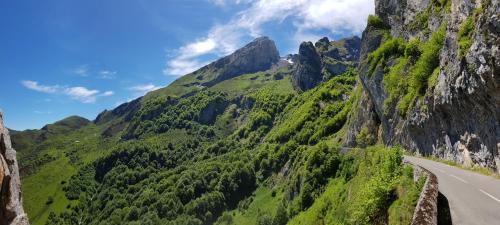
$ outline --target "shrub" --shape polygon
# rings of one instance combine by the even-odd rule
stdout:
[[[54,201],[53,197],[51,196],[49,196],[45,204],[48,205],[52,204]]]
[[[409,29],[412,31],[416,31],[426,29],[427,27],[429,17],[429,13],[426,11],[421,11],[417,13],[414,19],[409,25]]]
[[[402,172],[401,160],[402,154],[398,148],[386,149],[382,149],[378,147],[368,148],[367,152],[369,160],[360,165],[362,172],[366,173],[366,180],[360,190],[353,197],[352,202],[349,206],[350,215],[352,224],[371,224],[378,218],[381,209],[387,208],[390,204],[391,193],[394,189]]]
[[[419,47],[420,47],[421,43],[419,39],[417,38],[412,38],[408,43],[406,46],[404,54],[405,57],[413,59],[417,59],[420,57],[421,51]]]
[[[425,43],[422,47],[422,55],[417,61],[411,73],[413,79],[412,79],[410,84],[418,94],[423,95],[427,87],[427,81],[433,72],[435,68],[439,65],[439,59],[440,51],[442,47],[444,40],[445,35],[446,23],[443,23],[437,31],[433,33],[429,41]]]
[[[389,72],[384,76],[383,81],[384,89],[388,96],[384,102],[384,107],[388,107],[391,102],[400,96],[405,94],[407,90],[407,84],[408,86],[407,79],[403,76],[407,76],[404,72],[405,67],[408,62],[408,58],[404,57],[399,57],[401,58],[396,59],[394,66],[390,68]]]
[[[375,138],[373,134],[369,132],[367,128],[365,127],[363,127],[360,132],[356,135],[356,145],[360,147],[366,147],[375,143]]]
[[[459,30],[457,33],[457,42],[459,49],[459,58],[463,58],[470,47],[471,47],[472,43],[471,36],[474,31],[474,18],[473,16],[469,16],[460,26]]]
[[[368,18],[367,26],[370,27],[372,27],[380,29],[384,29],[388,28],[388,27],[381,18],[375,15],[369,15]]]
[[[398,110],[400,114],[404,116],[407,110],[410,105],[414,101],[416,97],[424,95],[430,83],[433,84],[435,80],[430,82],[429,79],[439,65],[439,57],[444,40],[446,29],[446,22],[443,22],[436,32],[433,33],[429,40],[422,45],[420,49],[421,54],[415,64],[410,71],[410,77],[409,90],[401,100],[398,105]]]
[[[404,54],[405,53],[406,45],[404,41],[404,40],[399,38],[395,39],[390,38],[390,39],[386,41],[378,48],[367,56],[370,64],[368,74],[368,76],[371,76],[378,64],[391,56],[399,56]]]

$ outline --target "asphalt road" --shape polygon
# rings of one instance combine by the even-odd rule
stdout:
[[[454,225],[500,225],[500,180],[498,179],[437,162],[420,158],[405,156],[405,159],[415,165],[418,165],[434,173],[438,179],[439,190],[448,200],[451,213],[452,221]]]

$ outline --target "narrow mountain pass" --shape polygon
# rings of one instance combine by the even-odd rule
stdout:
[[[410,162],[415,165],[418,165],[428,170],[437,176],[439,185],[439,190],[448,200],[453,224],[458,225],[473,225],[496,224],[500,224],[500,180],[492,177],[465,170],[430,160],[408,156],[404,156],[405,160]]]

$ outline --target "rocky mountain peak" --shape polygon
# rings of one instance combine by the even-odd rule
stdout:
[[[16,157],[16,152],[12,147],[8,129],[3,126],[3,116],[0,111],[0,196],[1,201],[0,204],[0,225],[14,224],[19,225],[29,224],[28,219],[25,213],[22,205],[21,188],[18,165]]]
[[[322,66],[321,58],[317,52],[315,46],[310,42],[302,42],[299,48],[299,53],[297,59],[297,64],[295,71],[293,75],[293,84],[296,89],[303,90],[307,90],[312,88],[318,85],[322,80],[321,68]]]
[[[205,86],[211,86],[222,81],[244,74],[267,70],[273,65],[279,61],[280,56],[275,44],[272,40],[265,36],[257,38],[245,46],[237,50],[233,53],[214,62],[199,70],[202,71],[210,70],[214,71],[211,75],[213,78],[202,84]],[[204,76],[198,78],[203,80],[207,78]]]
[[[354,35],[353,37],[345,38],[335,41],[330,41],[326,36],[317,41],[314,45],[310,42],[305,42],[300,45],[295,72],[293,77],[293,83],[295,88],[302,91],[310,89],[316,86],[321,82],[328,79],[332,76],[343,74],[349,67],[355,67],[357,66],[360,53],[361,43],[361,39]]]

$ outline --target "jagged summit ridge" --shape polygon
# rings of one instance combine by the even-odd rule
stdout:
[[[214,71],[213,73],[197,77],[197,79],[204,80],[209,77],[213,78],[208,81],[201,83],[205,86],[211,86],[222,81],[244,74],[257,72],[266,70],[279,61],[280,56],[275,44],[272,40],[265,36],[257,38],[245,46],[237,50],[233,53],[214,62],[202,68],[198,71],[195,74],[209,70]]]

